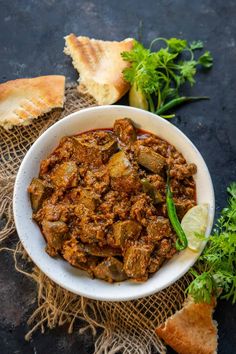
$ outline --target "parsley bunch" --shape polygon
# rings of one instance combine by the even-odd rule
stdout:
[[[132,51],[121,53],[123,59],[129,62],[130,66],[123,71],[124,79],[130,83],[132,87],[130,93],[130,101],[132,101],[132,97],[138,97],[138,102],[142,102],[142,106],[138,105],[141,108],[149,107],[150,111],[161,114],[182,103],[188,101],[192,101],[198,99],[204,99],[207,97],[179,97],[179,88],[188,81],[192,87],[195,82],[195,76],[198,67],[210,68],[213,64],[213,58],[208,50],[196,60],[194,52],[204,47],[202,41],[195,41],[190,44],[185,40],[174,38],[167,39],[163,38],[156,38],[151,44],[149,49],[144,48],[142,44],[137,41],[135,41]],[[166,46],[155,52],[151,50],[154,44],[160,41]],[[183,53],[187,53],[189,60],[183,58]],[[141,100],[137,95],[143,96]],[[143,103],[145,99],[146,104]]]
[[[197,270],[194,269],[191,271],[195,278],[186,291],[194,298],[195,302],[206,302],[210,303],[212,295],[227,299],[231,299],[234,304],[236,301],[236,181],[229,186],[227,190],[230,196],[227,207],[222,210],[221,215],[218,220],[213,234],[210,238],[201,256],[197,265]]]

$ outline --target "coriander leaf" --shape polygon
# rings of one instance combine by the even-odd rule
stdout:
[[[129,68],[124,69],[123,74],[125,81],[129,82],[132,86],[134,84],[135,80],[135,68],[132,66]]]
[[[191,50],[202,49],[204,46],[203,42],[199,40],[197,41],[195,41],[191,42],[189,46]]]
[[[132,86],[135,83],[138,89],[139,89],[147,96],[154,93],[159,89],[160,85],[159,74],[157,70],[156,72],[157,62],[156,55],[143,47],[143,46],[136,44],[131,52],[133,54],[127,54],[127,52],[122,53],[122,57],[128,58],[131,63],[130,67],[125,69],[123,73],[125,80],[131,83]]]
[[[235,182],[231,183],[231,184],[227,189],[228,193],[234,198],[236,199],[236,182]]]
[[[207,68],[211,68],[213,64],[213,58],[210,52],[208,51],[206,51],[203,55],[199,57],[198,62],[200,64],[204,67]]]
[[[189,293],[193,298],[195,302],[199,303],[200,302],[204,302],[209,303],[211,302],[211,298],[214,293],[216,293],[217,289],[215,280],[209,272],[203,272],[201,275],[191,272],[196,277],[192,282],[187,289]]]
[[[171,53],[167,51],[169,50],[161,48],[158,52],[154,53],[152,53],[156,60],[156,64],[159,66],[166,66],[171,63],[173,64],[174,59],[178,56],[178,53]]]
[[[196,66],[197,62],[194,60],[190,60],[192,61],[184,61],[180,63],[179,64],[180,73],[182,77],[182,83],[186,80],[188,80],[190,82],[191,86],[195,83],[195,81],[194,77],[196,73]]]
[[[156,112],[164,107],[166,112],[168,112],[169,102],[179,98],[179,88],[188,80],[192,86],[195,82],[195,76],[197,68],[197,64],[208,65],[206,55],[201,57],[198,61],[194,60],[194,55],[192,50],[188,45],[186,40],[174,38],[167,39],[163,38],[157,38],[152,43],[159,41],[165,46],[153,53],[150,48],[146,49],[142,44],[135,40],[131,51],[128,51],[121,53],[122,58],[129,63],[129,67],[125,68],[123,72],[124,79],[132,85],[135,85],[138,90],[142,92],[149,104],[149,110]],[[186,60],[182,62],[177,61],[180,53],[185,50],[191,53],[191,60]],[[200,48],[200,41],[194,46]],[[153,106],[155,102],[156,107]]]
[[[187,46],[187,42],[188,41],[175,38],[171,38],[167,40],[166,41],[169,50],[174,53],[181,53]]]
[[[149,50],[144,48],[142,44],[137,41],[134,41],[133,49],[130,51],[126,51],[121,53],[122,58],[126,61],[138,63],[144,59],[149,53]]]
[[[210,296],[215,295],[227,299],[231,299],[232,303],[236,302],[236,227],[236,184],[234,181],[227,189],[230,195],[227,207],[222,210],[221,214],[216,223],[213,235],[210,238],[202,254],[199,258],[197,266],[199,272],[204,271],[200,274],[194,270],[192,273],[195,277],[195,278],[188,288],[188,292],[197,302],[209,300]]]

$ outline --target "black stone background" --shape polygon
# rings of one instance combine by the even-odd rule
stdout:
[[[171,121],[189,137],[201,152],[209,168],[213,180],[216,196],[216,213],[226,204],[226,187],[231,181],[236,180],[236,111],[235,96],[236,66],[236,20],[236,0],[155,0],[132,0],[68,1],[54,0],[0,0],[0,82],[12,79],[49,74],[65,74],[69,82],[76,80],[78,75],[72,67],[70,59],[63,54],[64,36],[72,32],[81,35],[86,35],[101,39],[112,40],[120,40],[127,37],[138,37],[139,22],[143,21],[142,40],[146,46],[157,36],[168,37],[175,36],[191,40],[202,39],[214,57],[214,68],[207,74],[200,73],[197,78],[197,84],[190,90],[186,89],[186,93],[205,95],[209,95],[212,100],[194,103],[178,109],[177,118]],[[93,352],[93,338],[89,331],[78,337],[79,323],[73,335],[68,335],[65,328],[57,328],[44,334],[36,333],[30,342],[24,342],[24,335],[27,330],[26,320],[34,307],[35,291],[34,285],[27,279],[14,271],[12,257],[2,252],[0,259],[0,354],[17,354],[70,353],[89,354]],[[215,316],[219,324],[219,354],[236,354],[236,307],[222,300],[218,305]],[[121,103],[127,103],[126,98]]]

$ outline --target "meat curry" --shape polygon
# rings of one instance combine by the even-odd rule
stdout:
[[[40,165],[39,177],[33,179],[28,189],[33,209],[33,218],[39,226],[46,241],[46,251],[52,257],[61,256],[73,266],[86,271],[93,277],[110,282],[117,282],[132,279],[136,281],[146,281],[151,274],[156,272],[166,260],[170,259],[176,252],[176,235],[168,219],[165,192],[166,188],[167,168],[169,172],[171,189],[178,216],[180,220],[188,210],[196,204],[195,195],[195,184],[192,175],[196,173],[196,165],[192,163],[188,164],[182,154],[171,144],[155,135],[136,129],[129,118],[115,120],[113,129],[94,130],[77,135],[62,138],[57,148]]]

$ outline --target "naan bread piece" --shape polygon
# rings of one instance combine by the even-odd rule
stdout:
[[[71,34],[65,37],[66,45],[64,50],[65,54],[71,56],[74,67],[79,72],[80,76],[78,90],[83,93],[88,93],[95,98],[99,105],[112,104],[121,98],[129,89],[129,84],[124,80],[122,72],[129,64],[122,59],[121,54],[124,51],[129,51],[133,48],[134,41],[131,37],[120,42],[114,41],[103,41],[81,36],[77,37],[73,34]]]
[[[165,323],[156,328],[157,335],[161,338],[179,354],[217,354],[217,326],[215,321],[213,321],[212,316],[215,304],[214,299],[211,304],[203,303],[194,303],[190,298],[184,305],[182,309],[167,319]]]
[[[6,129],[10,129],[16,125],[26,125],[30,124],[31,120],[40,116],[50,111],[54,108],[63,107],[64,102],[65,84],[65,77],[60,75],[52,75],[48,76],[44,76],[33,78],[17,79],[0,84],[0,125]]]

